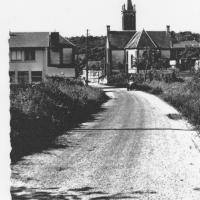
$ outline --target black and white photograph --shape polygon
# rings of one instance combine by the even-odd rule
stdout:
[[[1,85],[2,123],[0,152],[7,154],[1,158],[1,173],[5,175],[4,169],[8,171],[6,178],[0,178],[1,190],[8,193],[6,197],[0,191],[0,199],[5,200],[163,200],[200,200],[200,13],[200,4],[198,0],[59,0],[9,0],[2,12],[1,21],[6,30],[4,35],[3,28],[1,33],[5,46],[4,52],[6,63],[2,60]],[[7,125],[7,129],[2,128]]]

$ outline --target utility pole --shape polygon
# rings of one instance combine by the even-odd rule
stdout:
[[[88,85],[88,37],[89,31],[87,28],[86,39],[86,85]]]

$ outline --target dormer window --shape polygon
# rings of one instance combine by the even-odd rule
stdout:
[[[25,48],[24,55],[25,61],[30,61],[35,60],[35,50],[31,48],[27,48],[26,50]]]

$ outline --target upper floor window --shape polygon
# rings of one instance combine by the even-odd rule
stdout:
[[[25,49],[24,54],[25,61],[26,60],[35,60],[35,50],[30,48],[30,50],[29,48]]]
[[[63,64],[71,64],[72,62],[73,57],[72,56],[72,48],[63,48],[63,52],[62,50],[63,56]]]
[[[11,50],[11,55],[10,53],[11,59],[11,61],[21,61],[22,59],[22,51],[20,50]]]

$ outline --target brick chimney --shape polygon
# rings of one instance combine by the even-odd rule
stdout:
[[[167,24],[166,29],[167,34],[170,34],[170,25],[168,25]]]
[[[110,30],[110,25],[107,25],[107,34]]]
[[[50,41],[51,45],[56,46],[59,44],[59,32],[51,32]]]

